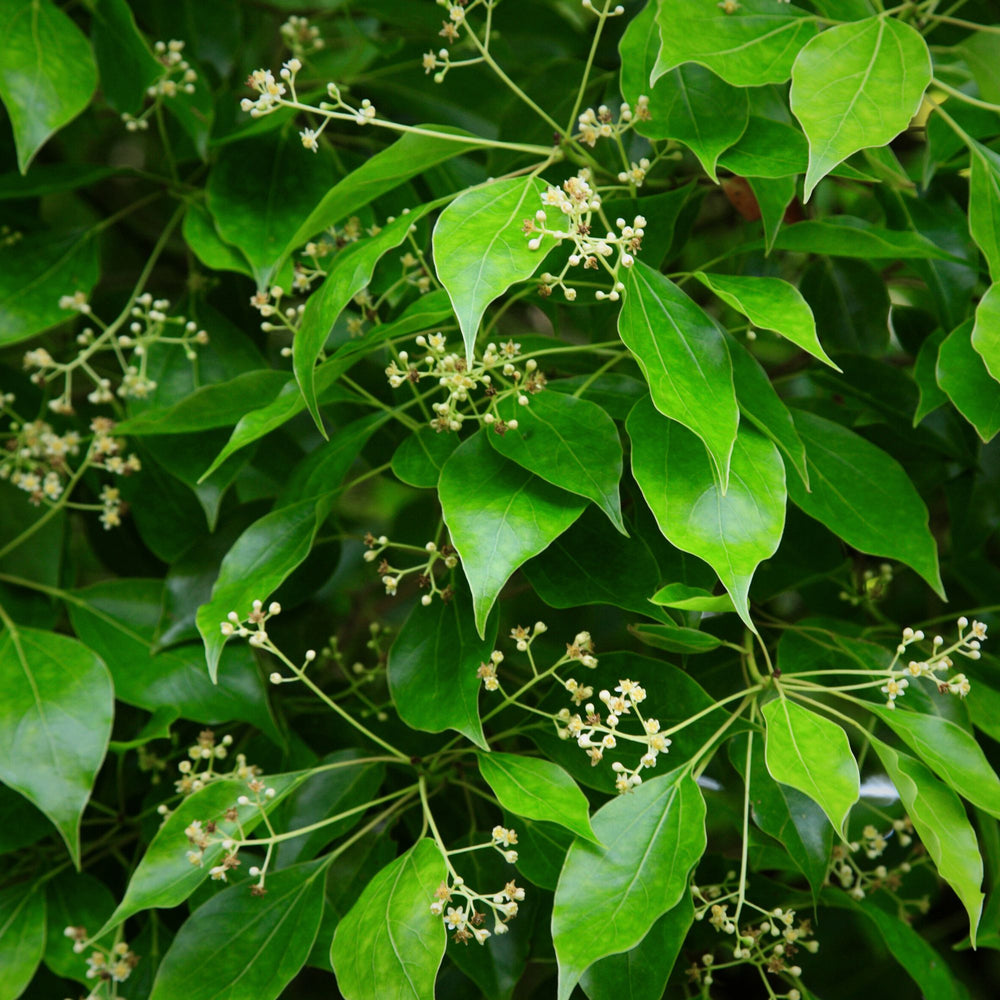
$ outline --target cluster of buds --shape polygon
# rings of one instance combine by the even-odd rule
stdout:
[[[879,889],[888,891],[899,906],[901,918],[909,922],[911,911],[926,912],[929,903],[927,897],[910,900],[901,899],[898,894],[905,876],[917,865],[927,862],[927,855],[922,845],[914,843],[914,828],[908,816],[892,820],[890,829],[880,829],[873,824],[864,825],[860,839],[833,846],[826,882],[839,884],[857,902]],[[892,839],[896,840],[902,849],[912,849],[897,865],[890,867],[881,862],[871,869],[864,869],[856,862],[856,856],[861,855],[874,862],[882,858]]]
[[[765,979],[770,997],[798,1000],[803,996],[801,978],[803,971],[795,957],[801,949],[815,955],[820,943],[814,939],[811,920],[798,920],[794,909],[777,907],[768,910],[746,901],[746,906],[757,913],[752,921],[738,925],[736,916],[729,913],[730,903],[736,892],[724,892],[723,886],[691,886],[694,898],[696,922],[706,920],[719,933],[733,938],[733,943],[718,963],[713,952],[707,952],[687,969],[688,978],[707,992],[717,970],[744,964],[756,966]],[[768,975],[778,978],[789,988],[780,993],[774,989]]]
[[[162,98],[174,98],[181,94],[192,95],[196,89],[197,73],[183,55],[185,41],[175,39],[166,42],[158,40],[154,45],[154,52],[163,69],[159,77],[146,89],[146,96],[154,102],[137,117],[125,112],[120,116],[128,131],[145,131],[148,127],[149,119]]]
[[[869,568],[865,569],[858,583],[857,590],[853,593],[846,591],[840,591],[839,599],[856,607],[862,604],[876,603],[884,599],[888,594],[893,578],[893,566],[889,563],[881,563],[877,570]]]
[[[426,337],[422,335],[416,338],[416,345],[426,350],[424,357],[416,362],[411,362],[409,353],[404,351],[385,370],[390,386],[395,389],[408,382],[415,385],[425,379],[435,379],[447,395],[444,400],[431,404],[435,414],[429,425],[439,432],[459,431],[466,420],[471,419],[482,423],[501,435],[518,427],[517,418],[504,420],[496,407],[507,397],[515,397],[519,406],[529,406],[531,396],[545,389],[546,379],[533,358],[525,359],[522,369],[517,366],[522,345],[512,341],[488,344],[481,360],[468,363],[464,354],[450,350],[444,334],[436,333]],[[478,401],[471,399],[471,393],[480,389],[486,400]],[[484,401],[485,409],[479,412]]]
[[[235,611],[228,612],[227,619],[220,623],[220,630],[223,636],[228,638],[235,636],[248,639],[250,645],[258,648],[269,645],[269,637],[265,627],[268,620],[281,613],[281,604],[272,600],[265,611],[262,600],[256,599],[252,603],[251,610],[248,616],[244,619]]]
[[[300,60],[313,53],[325,49],[325,43],[320,34],[320,29],[303,16],[291,15],[280,27],[280,33],[285,44],[295,57]]]
[[[441,588],[436,574],[438,566],[443,567],[446,576],[450,577],[450,572],[458,565],[458,557],[455,548],[449,544],[438,545],[435,541],[428,541],[423,547],[392,542],[384,535],[376,537],[367,532],[363,539],[366,549],[363,557],[366,562],[374,562],[378,559],[377,571],[388,596],[395,596],[402,581],[407,575],[416,574],[416,585],[422,591],[421,604],[426,607],[430,605],[436,595],[445,603],[452,599],[453,589],[450,583]],[[389,548],[417,554],[421,557],[421,561],[409,567],[401,568],[390,563],[385,554]]]
[[[565,283],[570,268],[581,266],[586,270],[604,270],[611,279],[611,291],[598,290],[594,296],[599,300],[619,301],[625,284],[620,280],[621,271],[633,266],[635,254],[640,250],[646,222],[644,216],[636,216],[630,225],[623,217],[616,220],[617,233],[609,230],[602,235],[594,232],[595,216],[601,209],[601,197],[592,185],[590,171],[586,167],[562,183],[562,187],[548,186],[541,198],[543,207],[537,210],[534,217],[524,220],[522,228],[531,250],[540,250],[545,237],[550,237],[558,243],[569,239],[573,246],[566,263],[557,276],[547,272],[541,276],[542,295],[549,295],[555,287],[560,288],[568,301],[575,301],[577,289]],[[557,226],[550,228],[546,208],[559,210],[561,217]]]
[[[942,671],[951,671],[954,667],[953,655],[960,655],[972,660],[978,660],[981,655],[981,643],[986,640],[987,626],[981,621],[970,621],[963,616],[957,620],[958,639],[946,648],[943,636],[935,635],[931,640],[932,653],[924,659],[910,659],[905,666],[900,666],[903,655],[909,651],[909,647],[925,640],[924,631],[905,628],[888,671],[888,677],[880,689],[887,698],[886,707],[895,709],[895,701],[905,693],[911,679],[928,678],[935,684],[941,694],[954,694],[963,699],[972,688],[965,673],[943,674]]]
[[[534,675],[539,676],[532,652],[532,644],[538,636],[546,632],[548,627],[543,621],[537,621],[531,629],[519,625],[510,629],[510,638],[514,643],[517,651],[526,654]],[[489,659],[481,663],[477,669],[477,676],[483,683],[484,688],[489,692],[501,690],[497,671],[505,656],[501,650],[496,649],[491,652]],[[556,667],[568,661],[566,656],[556,663]]]
[[[467,10],[470,5],[468,0],[436,0],[437,5],[446,8],[449,17],[442,22],[442,26],[438,36],[445,38],[449,45],[459,38],[459,27],[466,23]],[[498,0],[473,0],[472,6],[478,6],[480,2],[484,2],[486,6],[492,7]]]
[[[263,319],[260,325],[263,332],[286,331],[294,335],[300,326],[305,307],[304,303],[283,305],[282,301],[285,296],[285,289],[275,284],[268,289],[260,289],[251,296],[249,301],[252,308],[259,312]],[[307,292],[315,278],[322,276],[325,272],[297,268],[294,288],[295,292]],[[287,357],[292,353],[289,348],[281,352]],[[297,279],[300,273],[304,276],[301,282]]]
[[[245,778],[259,773],[259,769],[252,765],[248,765],[244,754],[237,754],[235,768],[227,772],[216,771],[216,762],[224,760],[228,757],[228,749],[233,741],[231,736],[227,734],[218,742],[212,729],[204,729],[199,734],[195,743],[188,748],[187,757],[178,764],[178,770],[181,776],[175,783],[176,792],[185,796],[200,790],[219,777],[235,778]]]
[[[618,122],[614,122],[612,113],[606,104],[595,109],[589,107],[578,116],[578,131],[574,138],[591,148],[595,147],[600,138],[613,138],[620,142],[622,135],[634,127],[636,122],[650,120],[649,101],[648,96],[642,95],[637,100],[635,109],[626,101],[620,105]]]
[[[36,385],[44,385],[59,378],[63,380],[62,391],[48,404],[51,411],[64,415],[73,415],[73,378],[78,373],[92,386],[86,397],[88,402],[96,405],[111,403],[116,393],[121,399],[146,398],[157,388],[157,383],[147,374],[150,348],[156,344],[180,345],[189,361],[196,358],[195,345],[205,345],[209,339],[206,331],[184,316],[168,316],[169,302],[146,293],[135,298],[128,312],[130,319],[127,332],[119,332],[119,324],[106,325],[94,315],[84,293],[79,291],[74,294],[62,296],[59,301],[60,308],[86,316],[95,324],[86,327],[75,337],[80,349],[75,357],[65,363],[57,361],[42,347],[25,352],[23,365]],[[121,372],[119,385],[114,391],[112,379],[95,371],[92,361],[96,354],[113,354]]]
[[[127,942],[119,941],[106,950],[97,944],[89,944],[86,928],[82,926],[67,926],[62,933],[73,942],[73,951],[79,955],[89,948],[93,949],[86,960],[87,964],[86,978],[98,980],[98,984],[86,1000],[97,1000],[101,993],[101,987],[105,984],[117,984],[126,981],[140,961],[140,957],[132,952]]]

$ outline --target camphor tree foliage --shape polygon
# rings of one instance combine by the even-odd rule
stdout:
[[[0,94],[6,113],[0,177],[0,680],[0,996],[165,1000],[623,998],[992,998],[1000,972],[1000,667],[986,636],[999,605],[1000,275],[1000,26],[991,0],[651,0],[617,5],[606,0],[262,0],[0,0]]]

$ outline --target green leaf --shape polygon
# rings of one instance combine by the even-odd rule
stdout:
[[[529,819],[550,822],[566,828],[580,837],[597,843],[597,838],[591,826],[588,801],[576,783],[561,767],[547,760],[496,751],[486,754],[478,754],[480,773],[496,796],[501,807],[518,816],[523,816]]]
[[[210,869],[219,862],[225,853],[220,840],[212,843],[203,852],[201,865],[192,864],[186,855],[192,846],[184,830],[194,821],[216,823],[218,837],[248,835],[262,821],[262,810],[252,802],[244,807],[237,804],[238,797],[247,793],[243,780],[219,779],[188,795],[161,825],[132,874],[123,898],[103,927],[93,935],[99,937],[141,911],[156,908],[172,908],[185,901],[209,875]],[[269,813],[308,776],[308,772],[266,776],[267,786],[275,789],[277,795],[265,801],[263,812]],[[236,819],[227,819],[224,814],[230,809],[236,809]]]
[[[488,433],[488,440],[500,454],[552,484],[590,500],[599,506],[622,534],[627,534],[622,520],[619,487],[622,471],[622,447],[614,422],[601,407],[585,399],[563,394],[544,391],[531,397],[528,406],[519,406],[516,396],[508,396],[497,407],[500,417],[507,422],[517,419],[517,429],[508,429],[505,434]]]
[[[827,888],[821,893],[820,906],[848,910],[871,923],[886,946],[888,952],[907,972],[922,995],[940,1000],[967,1000],[969,994],[952,975],[947,961],[911,926],[872,902],[857,903],[847,894],[837,889]]]
[[[790,123],[751,113],[745,130],[737,143],[722,154],[718,164],[738,176],[749,178],[778,179],[793,177],[805,171],[808,161],[808,145],[800,130]]]
[[[55,163],[35,164],[27,176],[16,171],[0,174],[0,200],[32,198],[51,193],[75,190],[95,184],[109,177],[124,173],[124,169],[92,164],[63,162]]]
[[[434,995],[434,982],[447,945],[443,920],[429,911],[436,889],[447,873],[444,861],[433,840],[421,839],[412,848],[383,869],[369,882],[355,904],[338,925],[331,947],[331,960],[337,979],[337,985],[346,1000],[427,1000]]]
[[[435,488],[438,483],[441,471],[448,458],[458,445],[460,440],[456,434],[441,433],[426,425],[405,438],[393,454],[391,465],[393,473],[404,483],[419,488]]]
[[[404,214],[385,226],[377,235],[364,238],[346,247],[335,256],[320,287],[309,297],[293,342],[293,369],[307,406],[318,428],[326,436],[318,405],[317,371],[316,366],[335,322],[354,297],[367,286],[381,257],[404,242],[411,228],[432,206],[426,205],[413,212]]]
[[[734,382],[741,412],[754,426],[777,446],[808,489],[809,481],[805,447],[795,427],[791,413],[779,396],[766,372],[751,352],[732,336],[727,334],[727,341],[734,372]]]
[[[969,915],[971,942],[975,946],[977,928],[982,912],[984,895],[981,889],[983,878],[983,863],[975,833],[967,817],[965,807],[952,790],[942,783],[919,761],[872,737],[871,743],[899,794],[906,811],[941,876],[955,891]]]
[[[459,586],[451,600],[434,599],[428,608],[416,603],[389,651],[387,674],[390,693],[400,718],[412,728],[435,733],[454,728],[482,748],[487,748],[480,721],[478,703],[481,681],[477,674],[478,665],[488,660],[496,639],[497,615],[490,616],[480,638],[473,625],[469,596],[464,586]]]
[[[865,147],[885,146],[906,128],[916,113],[931,79],[931,60],[924,38],[913,28],[898,19],[880,16],[830,27],[805,44],[792,65],[790,100],[792,111],[801,124],[809,142],[809,164],[805,181],[805,200],[809,198],[818,181],[849,156]]]
[[[46,894],[39,883],[26,889],[24,885],[14,885],[0,891],[0,995],[7,1000],[16,1000],[29,985],[42,958],[46,937]]]
[[[78,115],[89,103],[97,83],[97,69],[89,43],[74,22],[50,0],[0,0],[0,35],[4,40],[4,55],[0,65],[0,98],[6,107],[13,129],[19,170],[24,175],[38,150],[54,133]]]
[[[344,177],[328,190],[300,225],[284,248],[282,258],[320,232],[372,203],[376,198],[441,163],[477,148],[480,140],[469,133],[446,126],[419,126],[431,129],[440,134],[434,136],[416,133],[405,134],[389,147],[366,159],[362,165]],[[444,138],[441,133],[455,135],[455,140]]]
[[[591,1000],[661,1000],[669,978],[694,919],[694,908],[690,895],[684,895],[678,904],[653,923],[645,937],[629,951],[603,958],[587,969],[581,977],[580,986]]]
[[[757,202],[765,235],[764,240],[766,254],[770,253],[783,223],[788,209],[795,197],[797,189],[797,181],[794,176],[776,178],[750,177],[747,182]]]
[[[794,478],[789,480],[789,492],[794,503],[811,517],[819,521],[850,545],[863,552],[904,562],[918,572],[938,594],[944,595],[939,573],[936,544],[928,526],[929,517],[927,509],[903,468],[889,455],[849,429],[811,413],[796,410],[794,423],[807,448],[812,492],[807,492]]]
[[[638,362],[649,385],[653,403],[658,411],[687,427],[703,441],[709,452],[724,491],[729,479],[730,458],[736,438],[739,415],[733,383],[732,365],[723,336],[702,310],[675,285],[656,271],[637,261],[628,273],[625,299],[619,318],[619,334]]]
[[[97,282],[99,271],[98,243],[94,230],[77,231],[56,234],[45,231],[29,235],[15,243],[0,247],[0,346],[11,345],[71,319],[76,315],[58,306],[60,297],[80,290],[88,294]]]
[[[660,76],[682,63],[695,62],[705,66],[735,86],[752,87],[770,83],[781,83],[789,78],[797,52],[816,31],[816,25],[806,12],[789,4],[773,4],[768,0],[743,0],[735,14],[728,13],[716,4],[675,3],[670,0],[660,0],[656,18],[660,30],[661,50],[650,80],[654,85]]]
[[[785,510],[785,477],[783,464],[775,446],[751,430],[739,433],[733,453],[729,489],[724,495],[713,476],[713,470],[702,444],[679,424],[661,417],[648,400],[636,404],[626,424],[632,443],[632,471],[663,534],[671,544],[708,562],[719,576],[743,621],[753,630],[748,603],[749,586],[756,567],[776,551],[783,531]]]
[[[991,277],[995,280],[1000,279],[1000,156],[985,146],[975,142],[971,147],[968,216],[969,231],[985,257]]]
[[[185,241],[195,255],[205,266],[214,271],[229,271],[253,277],[253,271],[242,252],[222,239],[209,212],[205,205],[197,202],[191,202],[187,207],[182,226],[182,233]]]
[[[662,776],[645,781],[632,792],[609,801],[591,819],[599,844],[578,838],[570,848],[555,893],[551,930],[559,967],[558,1000],[567,1000],[584,972],[599,959],[631,949],[642,940],[657,919],[677,905],[688,892],[688,875],[705,850],[705,804],[700,790],[685,766]]]
[[[672,624],[644,624],[629,626],[629,631],[644,644],[671,652],[695,654],[709,652],[720,647],[722,641],[714,635],[693,628],[683,627]]]
[[[73,638],[30,628],[15,628],[10,622],[0,636],[0,678],[5,692],[0,704],[0,744],[18,751],[0,755],[0,780],[26,797],[48,816],[63,837],[75,865],[80,859],[79,835],[81,817],[107,749],[113,717],[113,689],[107,668],[91,650]]]
[[[831,350],[880,356],[887,350],[890,340],[889,318],[890,302],[885,282],[875,269],[862,261],[824,258],[813,262],[802,275],[800,290],[813,310],[820,338]]]
[[[229,887],[198,908],[181,927],[161,962],[149,1000],[172,1000],[181,996],[192,1000],[275,1000],[306,962],[323,915],[324,862],[313,862],[267,874],[266,896],[252,898],[249,885],[244,882]]]
[[[655,592],[649,600],[655,604],[687,611],[722,613],[736,611],[731,598],[726,594],[716,596],[701,588],[692,587],[682,583],[675,583],[663,587]]]
[[[995,817],[1000,818],[1000,780],[972,735],[954,722],[939,715],[927,715],[909,710],[890,710],[881,706],[870,705],[866,708],[876,715],[906,743],[925,764],[966,800]]]
[[[961,260],[915,231],[887,229],[852,216],[834,216],[821,220],[807,220],[782,228],[772,244],[777,249],[800,253],[813,253],[861,259],[926,259]]]
[[[761,710],[765,721],[765,758],[768,771],[775,780],[805,794],[821,807],[837,831],[844,834],[849,811],[860,796],[860,781],[858,767],[844,729],[839,725],[782,696],[765,704]]]
[[[264,684],[248,650],[234,644],[229,651],[229,663],[217,685],[212,683],[205,670],[204,651],[200,642],[153,654],[153,640],[160,617],[163,598],[163,581],[131,578],[105,581],[75,592],[67,601],[71,622],[78,637],[105,661],[111,674],[117,699],[152,712],[167,709],[179,716],[209,725],[240,719],[275,733]]]
[[[972,334],[972,345],[982,357],[990,374],[995,380],[1000,381],[1000,285],[994,284],[989,287],[976,308],[974,328]]]
[[[481,319],[490,303],[515,283],[532,277],[554,240],[544,236],[541,248],[532,251],[521,224],[525,218],[532,218],[540,207],[545,185],[535,177],[500,180],[467,190],[442,211],[434,228],[432,244],[436,274],[451,298],[465,345],[467,359],[471,360]],[[476,247],[476,253],[469,253],[469,247]]]
[[[66,870],[46,882],[45,890],[48,930],[46,937],[44,959],[45,965],[58,975],[89,985],[86,975],[89,968],[83,955],[73,951],[74,942],[62,932],[69,926],[81,926],[91,932],[102,926],[114,909],[115,903],[110,891],[102,881],[85,871],[79,872]]]
[[[741,775],[750,782],[750,803],[753,819],[757,826],[780,843],[809,882],[815,898],[825,881],[833,847],[834,830],[822,810],[811,798],[787,784],[783,784],[772,778],[765,763],[765,753],[761,737],[754,733],[748,779],[746,741],[752,737],[748,733],[746,738],[738,737],[730,743],[730,759]]]
[[[280,812],[280,829],[285,832],[300,829],[364,805],[376,798],[385,776],[384,763],[364,761],[361,749],[352,748],[333,752],[323,757],[311,772],[309,779],[289,795]],[[284,868],[315,857],[321,849],[354,827],[363,817],[365,811],[360,809],[355,814],[318,828],[310,833],[281,842],[275,846],[274,863],[276,868]]]
[[[919,401],[913,419],[914,428],[928,415],[947,403],[949,398],[945,392],[938,386],[936,369],[939,349],[944,337],[944,331],[938,330],[925,339],[921,345],[914,362],[912,374],[919,391]]]
[[[449,458],[441,472],[439,494],[443,516],[472,592],[477,631],[484,636],[487,617],[501,590],[513,573],[528,559],[542,551],[580,516],[586,504],[578,497],[552,486],[497,454],[486,441],[485,432],[480,431],[462,443]]]
[[[133,13],[125,0],[98,0],[91,8],[92,25],[91,36],[100,76],[101,91],[104,98],[115,111],[136,115],[146,99],[146,88],[163,73],[164,67],[154,56],[137,27]]]
[[[992,378],[981,355],[974,348],[970,337],[974,322],[970,319],[949,334],[940,345],[936,368],[937,383],[955,406],[974,427],[982,441],[989,442],[1000,430],[1000,384]]]
[[[726,303],[747,317],[754,326],[776,332],[837,371],[842,371],[828,356],[818,340],[813,312],[799,291],[792,285],[779,278],[769,277],[709,274],[699,271],[694,276]]]
[[[198,608],[197,625],[205,643],[205,652],[210,678],[215,682],[220,658],[226,639],[219,628],[230,612],[235,610],[243,620],[250,612],[253,600],[266,601],[295,568],[303,562],[310,551],[319,525],[325,517],[327,503],[313,498],[273,511],[256,521],[244,531],[223,560],[210,600]]]
[[[222,240],[240,250],[249,263],[259,288],[268,289],[278,271],[286,247],[307,214],[328,189],[333,178],[333,167],[326,155],[311,155],[304,150],[296,131],[289,129],[280,134],[266,135],[222,147],[207,180],[207,206]],[[261,177],[268,178],[266,188],[262,192]]]

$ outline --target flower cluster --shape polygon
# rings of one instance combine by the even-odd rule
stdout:
[[[560,187],[549,185],[541,197],[543,207],[536,211],[534,218],[524,220],[522,228],[531,250],[540,249],[546,236],[559,243],[569,239],[573,246],[566,263],[558,275],[546,272],[541,277],[543,295],[548,295],[558,286],[569,302],[577,298],[577,289],[566,284],[566,276],[570,268],[581,266],[586,270],[604,269],[612,280],[611,292],[599,290],[594,295],[599,300],[619,301],[624,284],[620,279],[621,271],[633,266],[635,254],[640,250],[646,222],[644,216],[636,216],[630,225],[621,217],[615,223],[618,232],[607,230],[602,234],[595,230],[595,215],[600,213],[602,201],[600,195],[592,185],[589,168],[583,168],[576,175],[565,180]],[[557,209],[560,214],[559,224],[552,228],[549,224],[546,208]]]
[[[62,296],[59,301],[60,308],[86,316],[94,325],[85,327],[75,338],[80,349],[75,357],[65,363],[57,361],[42,347],[25,352],[23,364],[35,384],[42,385],[62,378],[61,392],[47,404],[53,412],[65,415],[74,414],[73,379],[78,374],[92,387],[85,398],[94,405],[112,403],[115,394],[123,399],[148,397],[158,386],[148,374],[149,349],[158,343],[180,345],[189,361],[196,358],[195,346],[208,343],[208,333],[192,320],[166,314],[171,304],[165,299],[154,299],[150,293],[140,294],[121,317],[109,326],[95,316],[83,292]],[[113,354],[120,369],[120,382],[114,392],[112,379],[96,370],[94,360],[97,354]],[[128,332],[118,332],[128,318]]]
[[[612,138],[620,143],[622,135],[634,127],[636,122],[650,120],[649,101],[648,96],[642,95],[637,99],[635,109],[626,101],[620,105],[618,122],[614,122],[613,115],[607,105],[601,105],[596,109],[588,108],[578,116],[578,131],[575,138],[591,148],[595,147],[599,139]],[[641,181],[635,186],[641,186]]]
[[[137,117],[125,112],[120,116],[128,131],[145,131],[148,127],[149,119],[162,98],[173,98],[181,94],[193,94],[196,89],[197,73],[183,55],[185,45],[184,41],[174,39],[169,41],[157,41],[154,45],[154,52],[163,69],[159,77],[147,87],[146,96],[154,102]]]
[[[86,978],[99,981],[86,1000],[98,1000],[101,994],[101,988],[106,984],[113,986],[127,980],[140,961],[140,957],[133,952],[127,942],[121,940],[106,949],[95,943],[89,943],[86,928],[82,926],[67,926],[62,933],[73,942],[73,952],[81,954],[89,948],[92,949],[86,960],[87,965]]]
[[[518,652],[526,653],[534,675],[539,676],[531,649],[533,641],[548,630],[545,622],[537,621],[531,630],[519,625],[512,628],[510,632],[510,637],[514,642]],[[498,668],[504,660],[504,653],[500,650],[496,649],[491,652],[489,659],[481,663],[477,669],[477,676],[483,683],[484,688],[489,692],[502,690],[497,673]],[[567,661],[565,657],[558,661],[557,666]]]
[[[971,689],[970,682],[964,673],[957,673],[950,676],[942,675],[941,671],[951,671],[954,667],[953,655],[960,655],[972,660],[978,660],[981,655],[981,644],[987,637],[987,625],[975,620],[970,623],[964,616],[957,620],[959,633],[956,641],[946,648],[943,636],[935,635],[931,641],[932,653],[924,659],[908,661],[905,666],[900,666],[902,656],[909,651],[909,647],[925,640],[924,631],[905,628],[888,671],[888,677],[880,689],[887,697],[886,708],[895,709],[895,701],[905,693],[911,679],[924,677],[931,680],[942,694],[954,694],[963,699]]]
[[[325,47],[325,43],[320,34],[320,29],[303,16],[291,15],[280,27],[280,33],[285,44],[297,59],[301,60],[308,55],[321,50]]]
[[[412,362],[408,352],[402,351],[385,370],[390,386],[395,389],[406,383],[415,385],[428,378],[435,379],[447,394],[445,400],[431,404],[435,414],[429,425],[439,432],[459,431],[467,419],[480,422],[501,435],[518,427],[517,418],[504,419],[496,407],[507,397],[515,397],[519,406],[529,406],[530,396],[545,389],[546,379],[533,358],[524,359],[523,368],[519,368],[521,345],[513,341],[488,344],[481,360],[468,363],[464,354],[450,350],[446,339],[441,332],[426,337],[422,335],[416,338],[416,345],[427,351],[419,361]],[[486,398],[478,404],[470,394],[478,388]]]
[[[363,539],[367,550],[363,557],[366,562],[378,561],[377,570],[387,595],[395,596],[402,580],[407,575],[416,574],[416,586],[425,592],[420,599],[424,607],[431,605],[434,596],[438,596],[446,603],[451,600],[453,593],[452,585],[439,586],[436,570],[438,566],[443,567],[450,580],[450,572],[459,564],[456,550],[449,544],[438,544],[429,540],[423,547],[392,542],[384,535],[377,537],[368,532]],[[403,568],[392,565],[384,554],[390,548],[421,555],[421,561],[414,565]]]
[[[245,755],[237,753],[235,766],[231,770],[224,772],[216,770],[216,762],[224,760],[228,757],[228,749],[233,743],[232,737],[227,734],[218,742],[212,729],[204,729],[199,734],[195,743],[188,748],[187,758],[178,764],[178,770],[182,776],[175,782],[175,790],[180,794],[185,796],[200,790],[208,784],[221,777],[244,779],[255,776],[261,772],[255,765],[248,765]]]

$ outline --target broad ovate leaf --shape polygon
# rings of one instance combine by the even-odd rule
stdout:
[[[800,48],[815,34],[817,27],[805,10],[785,3],[773,3],[769,0],[743,0],[734,12],[707,0],[660,0],[656,17],[660,33],[660,52],[651,76],[651,83],[675,67],[688,62],[700,63],[734,86],[755,87],[770,83],[783,83],[791,75],[793,63]]]
[[[871,744],[900,795],[904,807],[920,838],[934,862],[940,876],[951,885],[968,913],[970,924],[970,937],[974,947],[984,899],[981,887],[984,873],[983,863],[975,833],[960,799],[948,786],[937,779],[927,767],[918,760],[872,737]]]
[[[983,441],[988,443],[1000,430],[1000,383],[991,377],[982,355],[976,351],[971,340],[973,321],[968,320],[947,336],[940,345],[936,366],[936,382],[958,410],[972,424]]]
[[[0,100],[4,102],[13,130],[19,170],[25,174],[39,148],[58,130],[78,115],[88,104],[97,84],[97,69],[90,44],[72,19],[50,0],[0,0],[0,35],[3,39],[3,56],[0,60]]]
[[[638,402],[627,420],[627,430],[632,443],[632,471],[663,535],[675,546],[708,562],[719,576],[741,618],[752,629],[748,601],[749,586],[757,566],[776,551],[783,532],[786,496],[784,465],[775,445],[749,428],[740,432],[734,447],[728,492],[722,493],[703,444],[683,426],[660,415],[648,399]]]
[[[106,666],[95,653],[74,638],[46,631],[17,627],[10,623],[0,635],[0,677],[5,695],[0,701],[0,744],[8,749],[0,755],[0,781],[24,795],[48,816],[63,837],[74,863],[79,863],[80,821],[110,739],[114,705],[112,682]]]
[[[553,486],[519,466],[501,457],[484,438],[487,431],[480,431],[462,443],[452,454],[442,469],[439,486],[442,513],[471,589],[477,630],[484,636],[489,612],[508,579],[525,561],[542,551],[580,516],[587,502],[582,498]]]
[[[989,287],[977,307],[972,335],[972,345],[982,357],[988,371],[995,380],[1000,381],[1000,285],[994,284]]]
[[[496,796],[501,807],[516,815],[557,824],[588,840],[597,841],[591,826],[587,799],[574,780],[561,767],[547,760],[496,751],[478,756],[481,774]]]
[[[0,891],[0,996],[16,1000],[29,985],[43,956],[46,940],[46,894],[41,885],[14,884]]]
[[[936,544],[928,525],[930,514],[903,468],[889,455],[850,429],[806,411],[796,411],[794,417],[796,428],[806,447],[809,465],[811,492],[807,492],[794,476],[789,479],[789,494],[797,506],[852,546],[863,552],[904,562],[918,572],[938,594],[944,595],[940,578]]]
[[[442,919],[429,910],[435,891],[446,875],[445,862],[433,841],[425,838],[376,874],[338,925],[331,946],[330,955],[339,990],[346,1000],[426,1000],[434,996],[434,983],[446,948],[446,933]]]
[[[931,61],[925,40],[913,27],[896,18],[877,16],[830,27],[809,41],[798,54],[792,67],[791,106],[809,141],[809,162],[805,182],[805,196],[807,200],[818,182],[845,159],[862,148],[884,146],[906,129],[919,107],[931,78]]]
[[[542,205],[541,198],[546,186],[536,177],[500,180],[467,190],[452,202],[440,215],[435,226],[432,243],[435,269],[453,304],[465,346],[467,358],[471,359],[481,319],[488,305],[515,283],[531,277],[541,263],[552,240],[546,236],[538,248],[532,250],[522,226],[524,219],[532,219]]]
[[[765,722],[765,758],[768,771],[775,780],[807,795],[821,807],[837,831],[843,833],[849,811],[860,796],[860,780],[858,767],[846,734],[841,726],[783,696],[764,704],[762,711]]]
[[[556,888],[552,920],[552,934],[559,967],[558,1000],[567,1000],[586,969],[604,957],[629,950],[641,941],[655,921],[679,903],[688,891],[688,874],[701,857],[706,845],[704,798],[688,769],[684,767],[644,782],[631,793],[612,799],[591,818],[599,844],[578,837],[569,850]]]
[[[637,261],[628,273],[625,300],[619,318],[619,335],[637,360],[649,386],[653,404],[660,413],[684,425],[703,441],[713,462],[724,491],[728,483],[730,459],[740,421],[733,382],[732,364],[723,335],[705,313],[671,281],[643,263]]]

